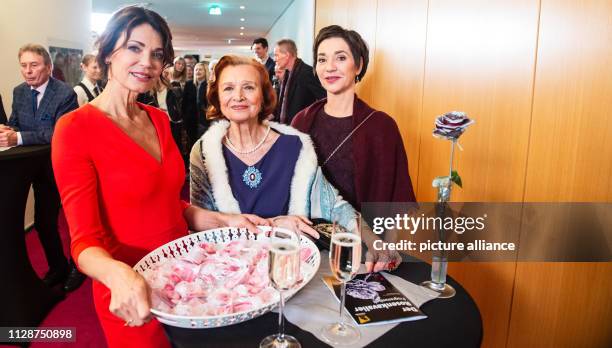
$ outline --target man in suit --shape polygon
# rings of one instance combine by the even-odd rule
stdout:
[[[23,146],[45,144],[50,144],[56,122],[62,116],[78,107],[77,97],[73,89],[63,82],[51,77],[52,65],[49,53],[42,45],[28,44],[20,48],[18,56],[22,75],[25,81],[14,89],[11,116],[7,126],[0,126],[0,146]],[[61,283],[66,291],[73,291],[83,282],[84,277],[76,268],[73,262],[69,263],[64,255],[62,245],[57,226],[60,203],[60,198],[55,182],[50,155],[44,163],[32,182],[35,200],[35,228],[38,233],[50,269],[42,279],[49,287]]]
[[[274,52],[276,63],[280,69],[284,69],[285,72],[279,93],[277,107],[274,114],[274,120],[284,124],[290,124],[294,116],[300,111],[314,102],[325,97],[327,92],[322,88],[319,80],[314,74],[313,68],[297,57],[297,48],[295,42],[289,39],[283,39],[277,42]]]
[[[274,71],[275,63],[273,59],[268,55],[268,43],[267,39],[261,37],[254,40],[252,44],[251,48],[261,63],[265,65],[266,69],[268,72],[270,81],[272,81],[274,76]]]
[[[185,67],[187,75],[187,79],[189,80],[193,80],[194,68],[196,63],[198,62],[196,58],[192,55],[185,55],[184,57],[185,63]]]

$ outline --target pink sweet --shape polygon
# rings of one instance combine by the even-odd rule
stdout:
[[[300,251],[300,258],[302,262],[305,262],[312,254],[312,250],[308,248],[302,248]]]
[[[191,316],[215,316],[248,311],[278,300],[278,293],[270,285],[268,274],[268,248],[266,244],[250,240],[235,240],[223,245],[205,242],[196,245],[187,253],[180,258],[166,260],[154,266],[143,275],[152,288],[152,304],[154,308],[166,313]],[[300,253],[300,259],[305,262],[312,254],[311,249],[303,248]]]

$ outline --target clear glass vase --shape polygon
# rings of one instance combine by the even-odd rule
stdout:
[[[440,293],[439,298],[450,298],[454,296],[456,292],[454,288],[446,283],[447,268],[448,264],[446,251],[442,250],[434,252],[432,260],[431,280],[423,282],[419,285]],[[452,182],[449,175],[446,177],[437,177],[433,182],[433,186],[438,189],[437,196],[438,202],[436,205],[436,216],[444,218],[446,214],[447,203],[450,199],[450,197]],[[437,239],[436,241],[446,242],[447,230],[446,232],[442,226],[436,233]]]

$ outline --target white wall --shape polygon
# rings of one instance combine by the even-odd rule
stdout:
[[[298,49],[298,57],[310,65],[312,65],[312,47],[314,39],[315,9],[315,0],[294,0],[271,28],[266,37],[269,42],[270,48],[269,54],[273,56],[273,50],[277,41],[283,38],[288,38],[295,41]]]
[[[17,56],[18,50],[21,46],[27,43],[37,43],[47,47],[54,46],[81,49],[88,52],[91,47],[91,40],[90,17],[92,0],[3,0],[0,4],[0,41],[2,45],[0,52],[0,90],[7,115],[11,113],[12,89],[23,81],[19,71]]]
[[[19,69],[17,54],[20,47],[27,43],[37,43],[46,46],[55,46],[80,49],[88,52],[91,48],[90,19],[92,0],[3,0],[0,4],[0,42],[3,46],[0,50],[0,92],[7,115],[11,115],[12,91],[14,87],[23,82]],[[30,225],[33,221],[33,207],[31,194],[26,211],[25,226]]]

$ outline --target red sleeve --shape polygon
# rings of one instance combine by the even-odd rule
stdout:
[[[191,204],[183,200],[180,200],[183,212],[183,214],[185,210],[191,206]]]
[[[52,160],[55,177],[69,227],[71,240],[71,255],[76,263],[81,252],[87,248],[96,246],[106,249],[104,241],[105,232],[103,228],[99,214],[96,171],[91,157],[89,144],[86,129],[77,118],[78,114],[73,112],[61,118],[57,123],[52,141]]]

